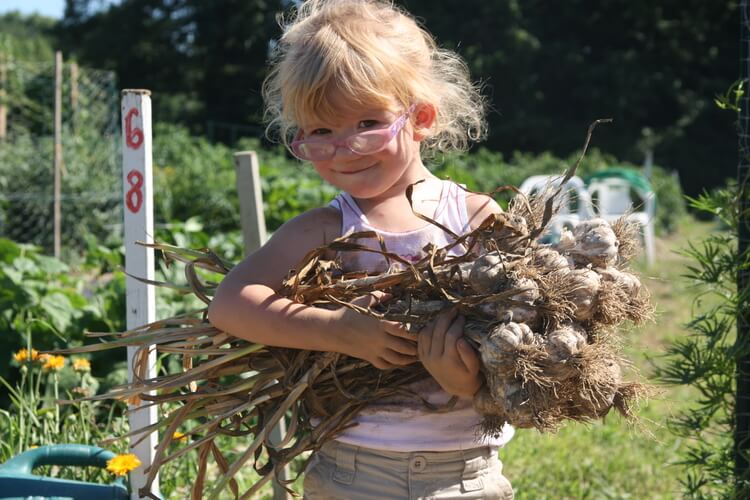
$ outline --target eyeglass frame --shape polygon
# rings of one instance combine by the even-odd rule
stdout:
[[[354,132],[342,138],[330,140],[324,139],[298,139],[302,132],[301,128],[297,133],[297,137],[292,142],[290,146],[294,156],[303,161],[327,161],[334,157],[339,147],[346,147],[351,153],[362,156],[378,153],[386,148],[393,139],[405,126],[410,116],[416,109],[416,104],[411,104],[408,110],[386,127],[381,128],[374,130],[368,130],[360,132]],[[349,141],[354,138],[363,135],[372,135],[387,136],[387,138],[380,147],[371,151],[361,153],[354,150],[350,147]],[[324,158],[309,158],[301,153],[300,146],[311,143],[324,144],[329,144],[333,146],[332,153]]]

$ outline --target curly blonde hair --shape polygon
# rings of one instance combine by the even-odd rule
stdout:
[[[336,93],[354,106],[375,107],[392,110],[394,101],[404,110],[412,104],[427,103],[435,106],[437,115],[431,128],[419,131],[427,137],[422,141],[423,151],[445,151],[466,150],[471,142],[482,139],[485,135],[484,102],[479,87],[471,82],[466,64],[456,53],[439,48],[431,35],[408,14],[398,7],[380,0],[308,0],[297,7],[289,17],[280,19],[283,34],[274,50],[270,72],[263,84],[268,137],[279,138],[288,145],[300,124],[313,119],[335,124],[338,113],[330,98]]]

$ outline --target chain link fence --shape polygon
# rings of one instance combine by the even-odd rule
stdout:
[[[56,66],[54,61],[39,63],[10,60],[0,55],[0,236],[19,242],[34,244],[53,254],[55,233],[55,113],[56,95],[60,96],[61,117],[59,131],[61,154],[59,204],[60,208],[59,227],[61,257],[67,260],[82,253],[89,241],[103,241],[120,238],[122,226],[119,118],[118,95],[114,72],[79,67],[73,63],[64,64],[57,68],[61,76],[60,90],[56,93]]]

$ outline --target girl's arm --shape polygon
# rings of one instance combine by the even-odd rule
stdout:
[[[267,243],[235,267],[222,281],[208,309],[208,319],[216,327],[239,338],[268,345],[301,349],[339,352],[369,361],[378,368],[388,368],[413,362],[416,354],[415,338],[398,323],[378,320],[345,308],[327,310],[296,303],[276,293],[289,271],[295,267],[309,251],[328,243],[340,234],[340,215],[335,209],[327,207],[309,211],[284,224]]]
[[[466,197],[467,212],[468,214],[470,226],[472,230],[479,226],[489,215],[500,213],[503,211],[494,199],[486,195],[467,192]]]

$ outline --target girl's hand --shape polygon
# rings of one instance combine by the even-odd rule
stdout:
[[[335,328],[338,333],[340,352],[369,362],[378,369],[388,369],[407,365],[417,361],[417,335],[409,332],[398,322],[382,320],[365,315],[346,307],[338,310],[335,315]],[[368,296],[357,299],[354,303],[361,306],[371,306],[384,298],[385,294],[374,292]]]
[[[481,378],[479,374],[480,358],[474,349],[462,338],[465,321],[464,316],[457,316],[457,309],[453,308],[441,314],[421,330],[418,337],[418,350],[419,358],[425,367],[445,391],[453,395],[470,397],[474,395],[481,385]]]

